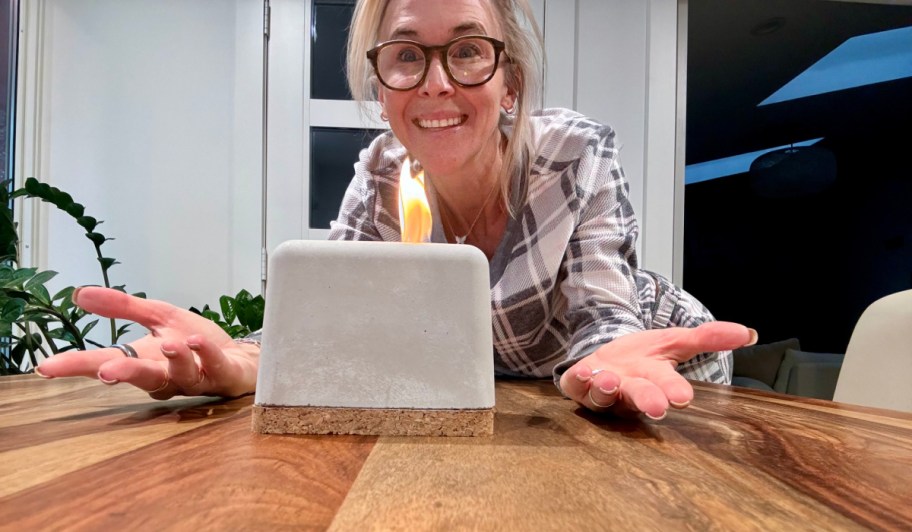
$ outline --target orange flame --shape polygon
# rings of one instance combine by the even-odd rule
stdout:
[[[429,242],[432,228],[432,221],[430,209],[425,190],[425,179],[424,172],[420,170],[416,176],[411,176],[411,161],[407,156],[400,171],[399,201],[399,215],[401,230],[401,241],[416,243]]]

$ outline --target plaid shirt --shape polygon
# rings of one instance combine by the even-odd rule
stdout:
[[[661,276],[638,268],[635,247],[638,230],[612,129],[571,111],[557,109],[538,112],[532,119],[535,154],[527,184],[515,180],[512,187],[517,216],[508,220],[504,236],[490,263],[495,369],[500,376],[553,377],[557,383],[562,373],[576,361],[617,337],[637,331],[675,326],[693,327],[714,318],[697,300]],[[398,198],[398,175],[407,151],[389,131],[363,150],[342,204],[338,220],[331,224],[330,239],[399,241]],[[686,378],[723,383],[731,381],[731,352],[701,354],[677,368]],[[432,242],[446,242],[436,203],[436,194],[431,186],[427,189],[434,222]],[[512,124],[507,118],[501,126],[508,135]]]

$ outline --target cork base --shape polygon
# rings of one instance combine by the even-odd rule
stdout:
[[[277,434],[345,434],[399,436],[488,436],[493,434],[494,409],[403,409],[316,407],[300,407],[253,405],[253,430],[260,433]]]

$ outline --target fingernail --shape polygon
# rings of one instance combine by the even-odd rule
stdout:
[[[681,409],[686,407],[689,406],[690,402],[691,401],[687,401],[679,403],[678,402],[670,401],[670,404],[675,408]]]
[[[585,383],[589,382],[592,378],[593,375],[590,373],[589,375],[585,375],[580,372],[577,372],[575,376],[576,379],[580,382]]]
[[[190,341],[186,342],[187,347],[191,349],[192,350],[196,351],[200,349],[200,344],[195,342],[191,342]]]
[[[110,380],[106,379],[99,371],[98,375],[98,379],[103,383],[107,385],[113,385],[119,383],[119,380],[115,379]]]
[[[177,354],[177,352],[170,350],[166,349],[163,347],[161,347],[161,351],[164,356],[168,358],[174,358]]]
[[[609,390],[607,390],[601,387],[599,389],[601,392],[607,395],[611,395],[615,394],[618,390],[618,389],[617,385]]]
[[[46,379],[51,379],[54,377],[46,375],[40,371],[38,367],[34,367],[34,373],[40,377]]]
[[[74,291],[71,298],[73,302],[74,303],[78,305],[78,303],[77,298],[79,293],[82,289],[82,287],[77,287]]]
[[[748,329],[748,330],[750,334],[750,338],[748,342],[745,346],[751,346],[756,344],[759,336],[757,331],[755,329],[749,328]]]
[[[664,411],[661,416],[657,417],[652,416],[648,413],[644,412],[645,416],[650,419],[654,421],[660,421],[664,419],[667,415],[667,411]]]

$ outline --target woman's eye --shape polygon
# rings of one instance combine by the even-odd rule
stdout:
[[[482,55],[478,47],[472,44],[461,44],[457,46],[451,54],[454,58],[463,59],[473,58]]]
[[[421,56],[420,56],[416,50],[412,49],[405,49],[400,51],[398,55],[398,60],[401,62],[413,62],[422,60]]]

